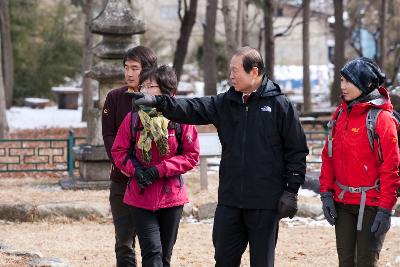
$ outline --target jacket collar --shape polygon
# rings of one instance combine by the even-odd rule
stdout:
[[[262,82],[260,86],[256,91],[255,93],[257,97],[263,97],[261,98],[280,95],[283,93],[282,92],[278,84],[275,83],[268,79],[264,73],[262,80]],[[243,103],[242,98],[243,93],[241,92],[236,91],[234,87],[232,85],[227,92],[227,95],[230,100],[234,102],[241,103]]]
[[[375,107],[387,110],[391,112],[393,109],[388,92],[384,87],[378,87],[380,88],[376,89],[366,96],[360,98],[356,100],[355,100],[349,104],[344,101],[342,101],[342,105],[348,110],[357,110],[361,112],[365,110],[367,110],[372,107]]]

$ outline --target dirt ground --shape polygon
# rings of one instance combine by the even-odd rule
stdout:
[[[62,259],[73,266],[115,266],[113,249],[114,241],[114,232],[111,218],[93,221],[88,220],[72,221],[68,219],[59,218],[55,220],[27,223],[0,221],[0,244],[8,246],[14,249],[40,253],[45,257],[57,257]],[[333,228],[324,226],[312,226],[308,224],[300,223],[296,226],[290,226],[285,221],[280,223],[280,231],[276,254],[276,266],[337,266]],[[40,203],[79,200],[108,203],[108,190],[92,191],[69,191],[57,190],[58,175],[35,174],[33,178],[22,174],[17,178],[8,178],[2,175],[0,181],[0,189],[1,203]],[[192,219],[184,219],[181,223],[177,242],[174,251],[172,265],[182,267],[204,267],[213,266],[212,225],[212,220],[197,222]],[[186,174],[185,180],[189,189],[190,198],[195,205],[216,201],[217,179],[217,172],[209,172],[209,191],[200,191],[198,169]],[[380,266],[400,266],[400,263],[395,263],[396,257],[400,255],[400,227],[393,227],[388,235],[381,256]],[[6,256],[0,252],[0,266],[26,266],[27,260],[12,256]],[[301,197],[299,202],[308,202],[319,203],[319,199]],[[243,255],[242,266],[249,266],[248,251]],[[140,253],[137,245],[136,252]]]
[[[53,257],[60,258],[72,266],[115,266],[114,245],[114,232],[111,217],[99,220],[90,220],[72,221],[65,218],[61,218],[31,223],[0,221],[0,246],[4,245],[19,251],[39,252],[45,257]],[[280,224],[279,238],[276,253],[276,266],[281,267],[337,266],[337,260],[335,244],[334,231],[333,227],[321,226],[299,222],[296,227],[283,220]],[[104,203],[108,203],[108,190],[90,191],[64,191],[57,186],[58,180],[66,174],[48,173],[15,173],[11,174],[0,174],[0,203],[26,203],[35,204],[65,201],[86,201]],[[209,267],[214,265],[213,255],[214,251],[212,243],[212,220],[197,222],[187,217],[181,223],[178,236],[173,255],[172,266],[179,267]],[[198,168],[184,176],[187,185],[190,199],[195,206],[202,204],[216,201],[218,181],[217,172],[209,172],[209,191],[200,191]],[[380,266],[400,266],[400,227],[393,227],[388,234],[381,255]],[[14,267],[27,266],[28,258],[10,256],[0,252],[0,266]],[[13,137],[31,137],[37,135],[46,134],[35,131],[26,133],[18,133]],[[300,197],[299,202],[320,203],[319,198],[312,198]],[[243,254],[242,266],[250,266],[248,251]],[[140,253],[138,243],[136,247],[138,261],[140,262]],[[63,135],[65,131],[52,133],[54,136]],[[200,129],[207,132],[213,129]],[[83,131],[76,134],[84,135]]]
[[[113,243],[113,227],[111,222],[102,222],[82,221],[69,223],[51,223],[47,222],[33,223],[0,223],[0,232],[1,242],[20,250],[39,251],[46,257],[60,257],[73,266],[114,266]],[[281,223],[276,255],[276,266],[337,266],[333,228],[327,227],[311,227],[307,226],[289,227]],[[211,237],[212,229],[212,223],[191,223],[183,221],[180,227],[178,238],[174,251],[172,262],[172,266],[191,267],[206,267],[213,266],[213,250]],[[389,232],[381,255],[380,266],[400,266],[400,263],[395,264],[396,256],[400,254],[399,244],[400,240],[399,228],[395,227]],[[245,252],[241,266],[250,266],[248,252]],[[11,266],[2,264],[2,257],[0,253],[0,266]],[[136,249],[139,256],[138,245]],[[26,266],[24,265],[12,265],[16,266]]]

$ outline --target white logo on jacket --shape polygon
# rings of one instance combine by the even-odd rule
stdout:
[[[261,111],[266,112],[272,112],[272,110],[270,106],[263,106],[262,108],[261,106]]]
[[[193,138],[191,134],[189,132],[186,136],[187,139],[189,144],[192,144],[193,142]]]

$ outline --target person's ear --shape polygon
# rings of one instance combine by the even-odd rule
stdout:
[[[258,67],[252,67],[252,68],[251,72],[253,77],[255,78],[259,76],[259,71]]]

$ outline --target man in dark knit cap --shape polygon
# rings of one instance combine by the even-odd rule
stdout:
[[[126,92],[139,92],[139,75],[142,69],[157,67],[157,58],[154,52],[149,48],[142,46],[137,46],[128,50],[123,58],[125,80],[127,85],[123,87],[111,90],[107,95],[104,105],[102,115],[102,132],[104,144],[108,155],[112,162],[111,149],[119,127],[125,117],[132,109],[131,97]],[[134,248],[135,228],[130,217],[128,206],[122,202],[129,177],[120,172],[112,163],[110,175],[111,182],[109,198],[115,231],[115,248],[117,267],[127,267],[136,266],[136,260]]]

